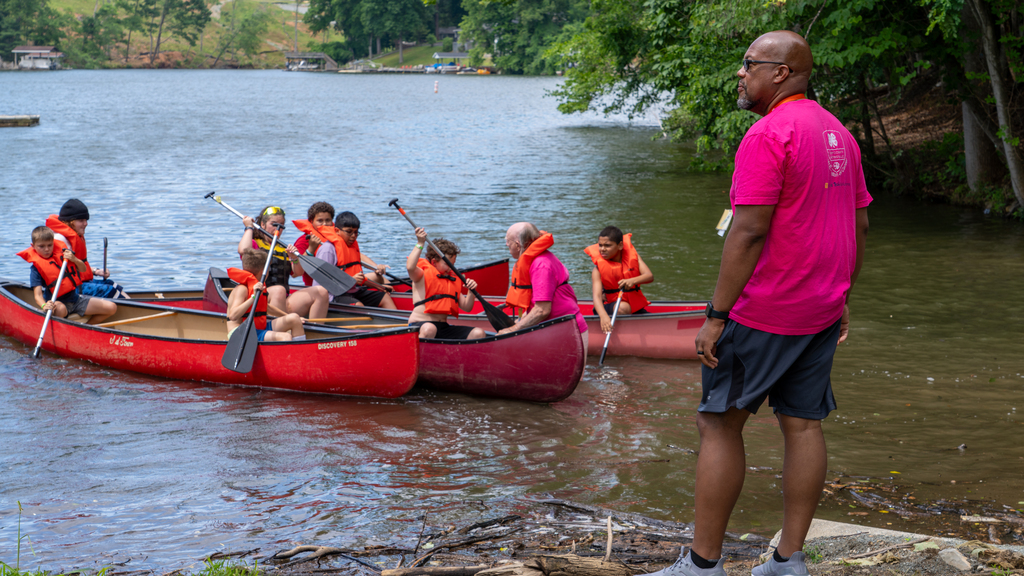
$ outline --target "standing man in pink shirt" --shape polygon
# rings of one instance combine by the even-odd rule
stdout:
[[[852,135],[834,116],[804,96],[813,64],[811,49],[802,37],[788,30],[765,33],[751,44],[738,71],[738,106],[762,116],[747,132],[737,151],[730,196],[735,219],[724,246],[720,274],[695,346],[702,363],[702,398],[697,417],[701,441],[696,473],[694,541],[688,554],[657,574],[664,576],[725,576],[720,560],[727,522],[741,491],[746,467],[742,432],[747,419],[767,398],[784,436],[783,491],[784,518],[780,543],[769,561],[752,569],[753,576],[808,575],[802,547],[822,490],[826,472],[826,449],[820,421],[836,408],[829,375],[836,346],[847,338],[849,322],[848,297],[860,270],[868,227],[866,208],[872,202],[864,181],[859,149]]]
[[[588,344],[587,326],[578,304],[575,293],[569,282],[569,271],[549,249],[554,243],[553,235],[539,230],[536,226],[528,222],[520,222],[511,226],[506,233],[506,243],[511,255],[516,261],[512,275],[512,283],[506,299],[507,304],[520,310],[524,313],[515,325],[497,332],[503,334],[532,326],[551,318],[556,318],[567,315],[574,315],[581,334],[585,364]]]

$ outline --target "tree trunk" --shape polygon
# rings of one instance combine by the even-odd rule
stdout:
[[[860,113],[862,128],[864,135],[863,151],[871,158],[876,157],[876,152],[874,144],[874,136],[871,124],[871,117],[868,102],[868,97],[865,77],[861,73],[860,80],[860,94],[861,104]]]
[[[368,59],[372,59],[373,55],[373,39],[371,34],[369,37],[368,43],[369,41],[368,48]]]
[[[159,24],[155,47],[150,54],[150,59],[151,65],[154,61],[157,54],[158,55],[160,46],[163,26],[166,18],[167,8],[167,2],[165,1],[162,7],[160,23]]]
[[[1000,127],[1002,144],[1015,197],[1020,204],[1024,206],[1024,167],[1013,144],[1012,120],[1009,116],[1009,90],[1004,77],[1004,69],[1008,67],[1005,55],[1000,52],[1000,44],[996,35],[997,33],[987,0],[971,0],[971,5],[982,30],[982,43],[995,101],[998,122]]]
[[[382,50],[381,45],[381,37],[377,37],[376,40],[376,51],[378,55],[380,54]]]
[[[983,185],[998,183],[1005,173],[1005,168],[992,141],[985,133],[981,123],[974,115],[969,104],[962,102],[963,130],[967,179],[970,190],[976,193]]]
[[[404,63],[403,46],[403,41],[401,36],[399,36],[398,41],[399,63],[400,65]]]
[[[294,48],[295,52],[299,52],[298,35],[298,22],[299,8],[299,4],[298,0],[296,0],[295,9],[295,17],[294,21],[295,31],[295,37]]]

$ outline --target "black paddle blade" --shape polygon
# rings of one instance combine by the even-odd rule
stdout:
[[[306,255],[300,255],[299,259],[304,271],[326,289],[330,294],[337,295],[343,294],[349,291],[355,284],[355,279],[335,266],[325,261]]]
[[[514,323],[509,316],[482,298],[478,296],[477,297],[481,302],[489,322],[495,330],[500,330],[514,326]]]
[[[233,332],[229,340],[222,358],[222,365],[229,370],[244,374],[250,373],[258,347],[258,339],[251,315],[247,322]]]

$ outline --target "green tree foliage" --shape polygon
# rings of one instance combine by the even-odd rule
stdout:
[[[71,23],[72,32],[61,45],[66,55],[68,64],[77,67],[99,67],[112,58],[113,50],[123,37],[123,22],[119,15],[118,7],[113,4],[104,4],[91,16],[83,16],[77,21],[70,12],[66,13],[66,21]]]
[[[117,0],[116,6],[124,15],[121,24],[127,34],[124,40],[124,61],[128,62],[133,32],[150,35],[155,29],[154,20],[160,15],[160,8],[157,0]]]
[[[401,40],[410,40],[422,38],[433,32],[433,18],[421,0],[310,0],[310,5],[304,19],[314,34],[330,28],[345,33],[348,47],[359,57],[367,54],[370,43],[377,38],[383,39],[385,44],[392,45]]]
[[[275,21],[265,5],[249,0],[235,0],[231,4],[231,9],[226,14],[223,8],[220,19],[224,29],[218,41],[218,53],[212,66],[217,65],[222,57],[229,51],[235,52],[240,51],[250,56],[256,55],[263,42],[263,36]]]
[[[816,64],[810,94],[847,121],[859,125],[861,146],[873,157],[872,132],[886,142],[890,140],[878,111],[878,99],[883,96],[896,99],[911,86],[944,81],[955,83],[962,75],[955,44],[941,41],[939,32],[931,30],[930,8],[923,3],[900,0],[791,0],[766,4],[760,0],[737,0],[722,4],[709,0],[595,0],[591,17],[548,53],[570,67],[565,85],[555,92],[564,113],[586,110],[639,114],[656,106],[667,108],[663,123],[676,138],[696,138],[699,146],[694,168],[729,168],[737,142],[756,117],[736,109],[736,73],[746,48],[759,34],[776,29],[790,29],[806,36],[812,47]],[[894,163],[898,155],[890,149],[883,151]]]
[[[566,28],[584,21],[590,12],[590,2],[586,0],[465,0],[463,4],[467,13],[461,24],[462,34],[460,38],[472,41],[471,58],[476,62],[482,61],[484,54],[490,53],[496,66],[506,72],[518,74],[542,74],[554,72],[558,63],[545,55],[548,49],[559,40]]]
[[[36,45],[59,45],[64,35],[60,27],[66,22],[65,18],[49,6],[47,0],[0,0],[0,56],[7,60],[12,59],[11,50],[30,41]]]

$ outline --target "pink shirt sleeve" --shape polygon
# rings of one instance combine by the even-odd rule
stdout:
[[[732,182],[732,195],[733,205],[773,205],[778,204],[784,181],[784,173],[786,153],[784,144],[762,133],[746,136],[737,151],[735,162],[735,169]]]

